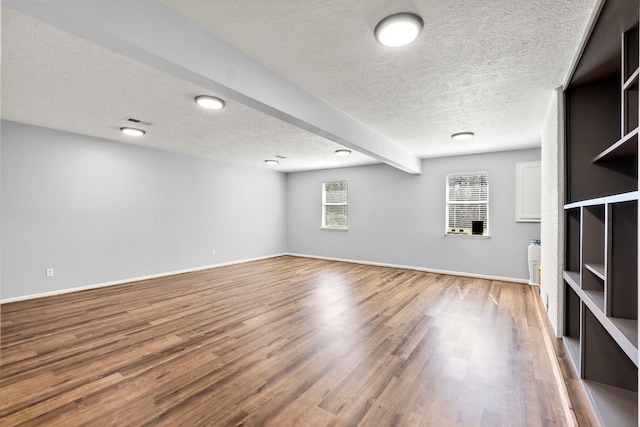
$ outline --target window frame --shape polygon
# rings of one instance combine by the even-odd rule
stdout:
[[[490,231],[490,198],[489,171],[483,171],[446,173],[445,184],[445,236],[456,237],[489,238],[490,236],[489,229]],[[483,230],[483,234],[474,234],[470,231],[460,232],[451,231],[449,219],[450,207],[454,205],[486,205],[486,226]],[[486,180],[486,200],[472,201],[450,201],[450,179],[456,177],[460,177],[462,176],[484,176]]]
[[[333,181],[328,181],[322,182],[322,201],[321,224],[321,229],[326,230],[348,231],[348,188],[349,188],[347,180],[335,180]],[[346,218],[344,226],[335,226],[327,225],[327,214],[326,206],[345,206],[345,214]],[[346,202],[334,202],[328,203],[326,200],[327,192],[326,188],[328,184],[334,184],[337,183],[344,183],[346,188]]]

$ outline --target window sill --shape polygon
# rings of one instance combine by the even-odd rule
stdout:
[[[348,231],[348,228],[343,228],[325,227],[321,227],[321,230],[332,231]]]
[[[486,234],[481,235],[477,234],[459,233],[445,233],[444,235],[445,237],[454,238],[460,238],[467,239],[465,238],[476,239],[489,239],[492,237],[489,235],[484,235]]]

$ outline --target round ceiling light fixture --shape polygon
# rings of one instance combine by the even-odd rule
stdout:
[[[140,129],[128,127],[121,127],[120,130],[124,135],[139,137],[145,135],[145,131]]]
[[[216,97],[205,95],[201,95],[194,98],[195,102],[201,107],[207,109],[215,110],[219,110],[225,107],[225,102],[221,99]]]
[[[459,132],[461,133],[456,133],[452,135],[451,136],[452,139],[458,141],[468,140],[473,138],[475,133],[471,132]]]
[[[382,45],[388,47],[400,47],[405,46],[415,41],[422,31],[424,24],[422,18],[417,15],[410,13],[398,13],[387,17],[380,21],[376,26],[374,32],[377,41]]]
[[[275,165],[279,164],[279,161],[271,159],[267,159],[269,160],[264,160],[264,163],[270,165]]]
[[[351,154],[351,150],[345,149],[339,149],[335,151],[335,154],[338,156],[348,156]]]

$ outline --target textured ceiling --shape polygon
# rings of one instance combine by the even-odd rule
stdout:
[[[317,97],[328,102],[366,126],[421,158],[539,146],[541,125],[554,88],[563,85],[596,0],[436,1],[325,0],[321,1],[262,0],[164,0],[166,5]],[[359,152],[345,158],[332,155],[341,145],[226,97],[228,107],[218,112],[207,112],[194,107],[193,96],[212,91],[205,88],[3,6],[2,11],[2,115],[4,119],[171,150],[249,166],[266,167],[261,161],[279,154],[284,157],[277,170],[293,171],[371,163],[380,161]],[[425,29],[414,45],[394,50],[377,45],[371,31],[382,17],[400,11],[419,13],[425,21]],[[151,123],[144,138],[133,141],[116,132],[127,116]],[[467,142],[452,142],[451,133],[473,130],[477,137]]]

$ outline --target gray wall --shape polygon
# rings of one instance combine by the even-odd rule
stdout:
[[[285,208],[287,175],[277,172],[239,167],[178,154],[9,122],[1,122],[1,174],[2,278],[0,299],[8,299],[234,261],[273,255],[286,252]],[[55,278],[45,278],[45,268],[55,268]]]
[[[1,276],[0,299],[4,300],[268,256],[288,252],[306,255],[393,264],[430,269],[520,279],[527,279],[527,240],[541,236],[539,223],[515,223],[515,162],[540,159],[540,149],[423,160],[423,175],[410,175],[385,165],[378,165],[286,174],[260,169],[244,168],[173,153],[9,122],[1,122]],[[445,173],[486,170],[490,172],[490,240],[444,237]],[[349,231],[320,231],[322,181],[349,180]],[[56,269],[54,278],[45,278],[46,267]]]
[[[472,274],[521,279],[528,279],[527,250],[529,239],[540,239],[540,223],[515,223],[515,162],[540,160],[540,149],[514,151],[423,160],[421,175],[409,175],[385,165],[365,166],[288,174],[287,184],[288,252],[297,254],[399,265]],[[445,237],[445,178],[447,173],[476,171],[488,170],[490,187],[489,228],[491,239]],[[349,186],[349,231],[333,231],[321,230],[321,182],[347,179]]]

